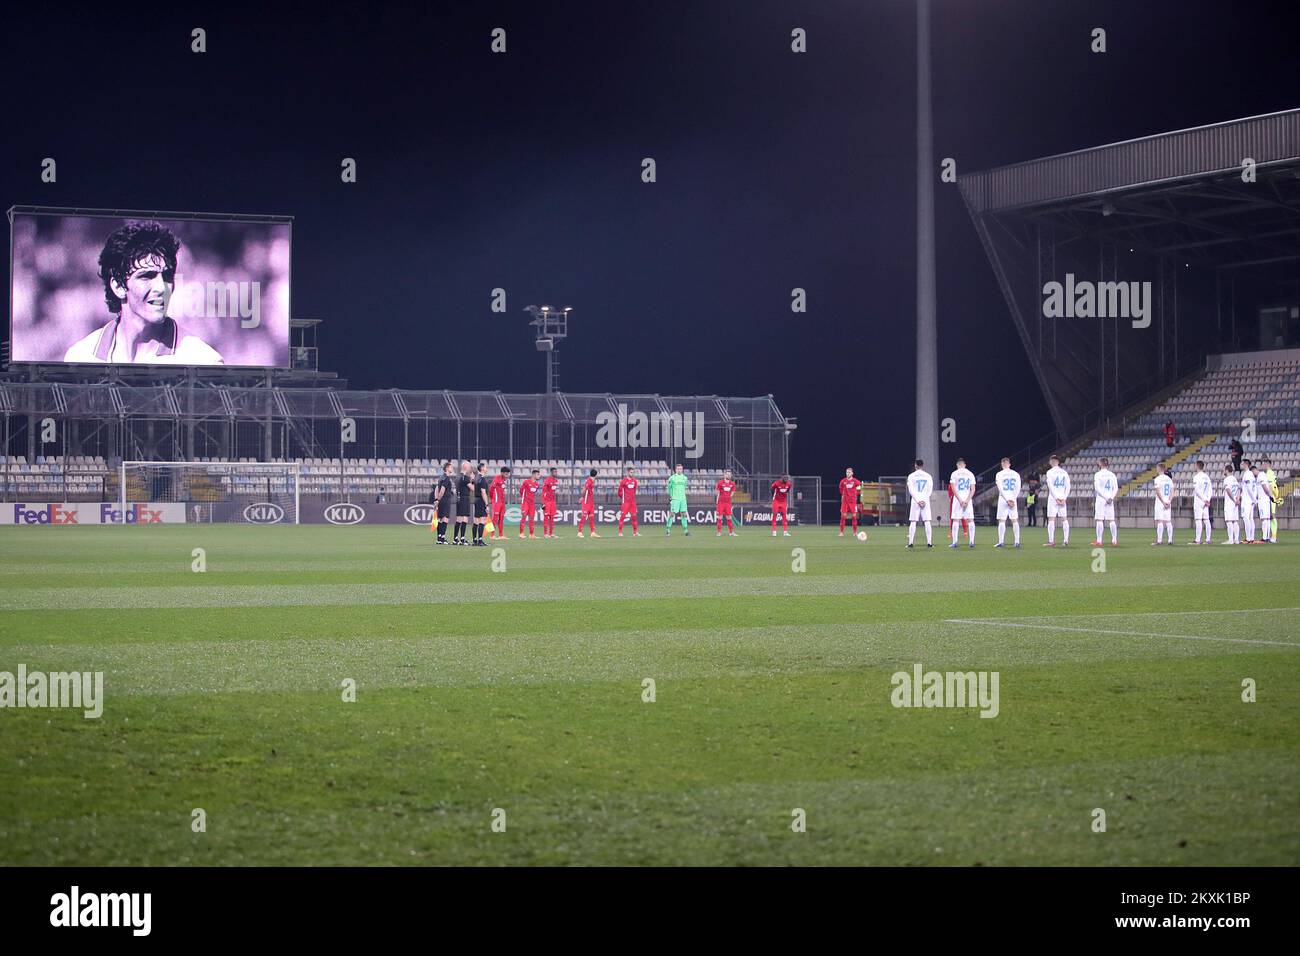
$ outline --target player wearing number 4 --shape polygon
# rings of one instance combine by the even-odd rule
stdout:
[[[1157,474],[1153,481],[1155,497],[1154,506],[1154,519],[1156,531],[1156,540],[1152,543],[1153,547],[1161,545],[1166,531],[1168,536],[1168,544],[1173,545],[1172,501],[1174,494],[1174,486],[1172,478],[1166,473],[1166,465],[1162,462],[1157,464]]]
[[[1010,467],[1011,463],[1009,458],[1005,457],[1001,460],[1002,470],[997,473],[995,480],[999,495],[997,514],[998,518],[998,542],[996,548],[1004,548],[1007,519],[1011,521],[1013,527],[1014,547],[1020,548],[1020,528],[1017,503],[1021,488],[1021,476]]]
[[[1093,543],[1095,548],[1103,545],[1103,525],[1108,521],[1111,535],[1111,546],[1117,545],[1117,527],[1114,508],[1114,500],[1118,492],[1118,478],[1109,468],[1109,459],[1104,457],[1099,459],[1100,469],[1094,474],[1095,505],[1094,510],[1094,518],[1096,526],[1096,538]]]
[[[964,458],[957,458],[957,468],[950,476],[950,486],[954,491],[952,502],[952,513],[950,517],[951,537],[950,549],[957,549],[958,530],[961,522],[968,519],[968,548],[974,548],[975,526],[974,522],[973,497],[975,486],[975,476],[967,469]]]
[[[920,458],[914,461],[915,471],[908,476],[906,484],[911,500],[907,548],[912,549],[918,520],[924,523],[927,548],[932,548],[932,525],[929,506],[933,488],[933,479],[923,468],[924,463]]]

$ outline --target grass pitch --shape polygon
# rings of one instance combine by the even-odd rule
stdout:
[[[1259,547],[1148,547],[1149,532],[1127,532],[1099,571],[1084,527],[1069,550],[1041,548],[1042,531],[1027,531],[1023,550],[993,550],[993,532],[981,527],[976,550],[905,549],[900,529],[873,529],[867,544],[814,527],[777,540],[755,528],[732,540],[698,525],[689,539],[648,527],[641,538],[564,539],[505,542],[505,571],[493,571],[493,549],[437,548],[422,527],[0,528],[0,671],[104,671],[105,709],[97,721],[72,710],[0,709],[0,864],[869,864],[1296,865],[1300,853],[1300,546]],[[969,708],[894,708],[891,675],[923,669],[999,673],[999,714],[990,720]],[[206,550],[207,572],[192,572],[193,548]],[[1242,702],[1244,679],[1255,681],[1257,702]],[[192,830],[193,810],[206,812],[206,833]],[[792,830],[796,807],[806,814],[806,833]],[[1093,832],[1096,808],[1106,811],[1106,832]],[[346,679],[356,681],[356,702],[343,700]],[[492,830],[495,809],[504,810],[505,832]]]

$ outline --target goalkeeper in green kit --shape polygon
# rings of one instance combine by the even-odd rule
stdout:
[[[669,476],[667,483],[669,502],[668,515],[666,523],[666,534],[671,535],[671,527],[675,516],[679,514],[685,535],[689,535],[689,526],[686,495],[687,481],[682,464],[676,464],[675,473]]]

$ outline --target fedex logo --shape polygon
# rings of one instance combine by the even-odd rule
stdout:
[[[105,503],[100,505],[100,523],[106,523],[145,524],[162,523],[162,509],[148,509],[138,502],[129,506],[125,513],[125,523],[123,519],[123,512],[112,504]]]
[[[30,509],[25,503],[14,503],[13,524],[54,524],[59,525],[78,524],[76,509],[68,509],[59,504],[49,504],[41,510]]]

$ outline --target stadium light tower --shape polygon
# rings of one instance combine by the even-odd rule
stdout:
[[[933,141],[929,25],[929,0],[917,0],[917,289],[916,428],[916,455],[924,460],[932,475],[938,475],[938,391],[936,301]]]
[[[558,391],[559,379],[558,345],[567,335],[567,321],[572,308],[553,309],[547,305],[530,305],[523,310],[534,316],[530,324],[535,327],[535,348],[546,355],[546,403],[545,454],[549,460],[552,456],[553,430],[556,420],[553,395]]]

